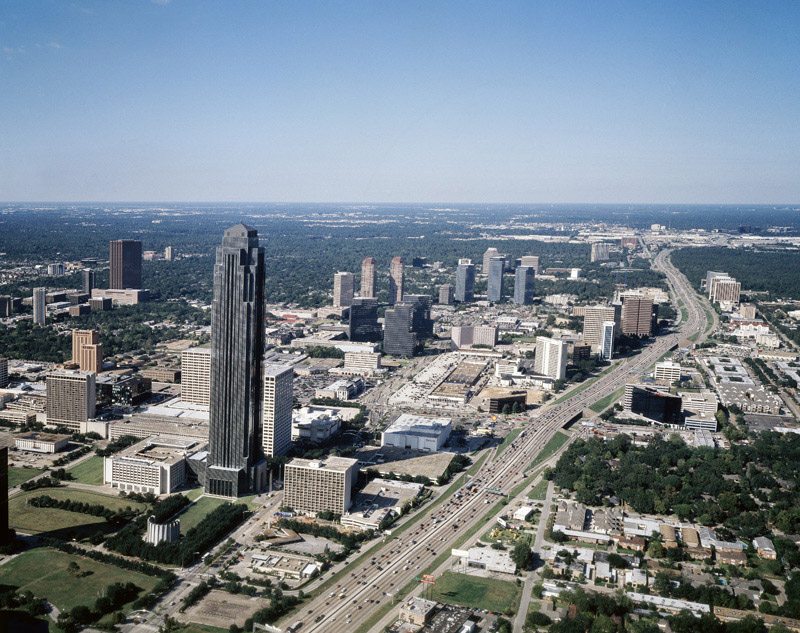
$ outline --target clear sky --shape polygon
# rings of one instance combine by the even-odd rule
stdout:
[[[0,201],[307,201],[800,203],[800,1],[759,2],[689,0],[467,2],[419,1],[335,2],[204,0],[0,0]]]

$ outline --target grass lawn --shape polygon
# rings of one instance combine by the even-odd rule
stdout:
[[[46,495],[56,499],[69,499],[94,504],[100,504],[113,510],[123,509],[128,506],[137,509],[143,509],[145,505],[124,498],[83,490],[61,487],[22,492],[9,499],[10,527],[22,532],[64,539],[76,538],[81,539],[93,535],[99,530],[105,533],[111,531],[105,520],[99,517],[53,508],[35,508],[27,504],[28,498]]]
[[[227,500],[214,497],[202,497],[191,505],[182,513],[177,517],[180,521],[181,534],[184,535],[203,520],[205,516],[218,507],[228,502]]]
[[[467,575],[447,571],[442,574],[431,588],[431,599],[442,602],[484,609],[497,613],[512,614],[516,611],[520,597],[521,589],[513,582]]]
[[[175,630],[174,628],[175,633],[228,633],[229,629],[218,628],[213,626],[190,622],[191,623],[180,624]]]
[[[186,492],[185,496],[192,501],[194,501],[200,497],[204,492],[203,486],[199,486]]]
[[[45,472],[44,470],[31,468],[8,467],[8,487],[9,489],[17,486],[32,478]]]
[[[569,438],[570,436],[562,431],[558,431],[543,448],[529,466],[528,470],[534,468],[557,452]]]
[[[528,494],[528,498],[536,500],[544,501],[546,499],[546,495],[549,482],[548,480],[543,478],[538,484],[536,484]]]
[[[104,461],[102,457],[95,455],[72,467],[67,469],[73,476],[76,482],[89,485],[103,486],[103,469]]]
[[[503,440],[498,446],[496,452],[496,456],[500,454],[503,450],[513,442],[522,431],[524,427],[520,427],[513,429],[505,436]]]
[[[92,606],[103,587],[115,582],[132,582],[149,593],[158,582],[157,578],[130,571],[82,557],[68,554],[47,548],[37,548],[25,552],[0,567],[0,584],[17,586],[22,591],[31,591],[35,596],[45,598],[61,610],[68,610],[78,605]],[[73,560],[80,566],[80,573],[87,574],[76,579],[67,572],[67,567]]]
[[[599,413],[603,411],[615,402],[621,398],[624,393],[624,387],[621,387],[598,401],[589,407],[592,411]]]

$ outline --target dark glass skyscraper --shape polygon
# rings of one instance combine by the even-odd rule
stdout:
[[[515,286],[514,303],[521,305],[528,305],[533,302],[535,281],[535,268],[525,266],[521,266],[516,269],[515,278]]]
[[[123,240],[110,241],[110,289],[142,289],[142,244],[140,240]]]
[[[474,300],[475,267],[470,260],[460,260],[456,274],[455,300],[461,302],[469,302]]]
[[[353,301],[349,309],[349,340],[356,342],[375,342],[381,340],[381,328],[378,322],[377,303],[377,299],[356,297]]]
[[[504,301],[503,290],[503,275],[505,264],[505,257],[494,256],[489,259],[487,297],[490,302],[498,303]]]
[[[401,302],[385,312],[383,349],[384,353],[397,356],[413,356],[417,345],[417,337],[413,330],[415,312],[421,309],[422,305],[416,302]]]
[[[206,478],[206,491],[210,494],[233,497],[260,491],[266,483],[266,464],[261,446],[260,400],[264,346],[264,321],[265,249],[259,246],[257,231],[241,223],[225,231],[222,245],[216,252],[212,314],[209,451]]]

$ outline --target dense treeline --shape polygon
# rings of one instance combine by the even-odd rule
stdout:
[[[279,528],[292,530],[299,533],[311,534],[312,536],[324,538],[342,544],[346,550],[351,550],[357,548],[360,543],[370,539],[374,536],[374,532],[370,530],[352,533],[339,530],[332,526],[319,524],[311,522],[285,518],[280,518],[276,524]]]
[[[564,453],[550,474],[556,485],[576,492],[578,501],[597,505],[605,496],[616,495],[639,513],[674,513],[683,519],[690,519],[709,526],[721,524],[746,540],[770,533],[770,526],[785,532],[800,531],[800,478],[797,466],[800,461],[800,435],[763,432],[748,445],[733,444],[728,451],[689,447],[678,437],[657,440],[643,447],[633,446],[625,435],[608,442],[594,439],[575,442]]]
[[[69,499],[55,499],[46,494],[41,496],[30,498],[27,503],[33,507],[42,508],[55,508],[78,513],[86,514],[92,516],[104,518],[110,524],[116,526],[120,526],[131,520],[139,513],[128,505],[125,509],[115,511],[100,504],[90,504]]]
[[[675,251],[671,256],[672,262],[690,281],[696,288],[700,287],[701,280],[705,278],[707,271],[712,270],[726,272],[741,282],[743,291],[767,291],[772,297],[800,298],[800,277],[797,273],[800,268],[800,252],[790,251],[747,250],[720,247],[686,248]]]
[[[168,520],[183,508],[190,504],[190,500],[185,495],[179,494],[175,494],[167,497],[157,502],[153,507],[149,514],[153,516],[156,523],[162,523]]]

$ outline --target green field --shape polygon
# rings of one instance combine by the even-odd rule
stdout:
[[[30,479],[45,472],[44,470],[30,468],[8,467],[8,489],[13,488]]]
[[[598,401],[589,407],[589,409],[598,413],[601,412],[621,398],[624,393],[624,387],[621,387]]]
[[[562,431],[558,431],[542,449],[537,456],[529,466],[527,470],[534,468],[557,452],[570,437],[568,434]]]
[[[0,567],[0,584],[17,586],[22,591],[31,591],[35,596],[45,598],[61,610],[68,610],[78,605],[90,606],[95,602],[103,587],[115,582],[132,582],[147,592],[151,591],[158,582],[157,578],[122,569],[86,558],[68,554],[47,548],[37,548],[25,552]],[[67,567],[72,560],[78,564],[83,575],[77,578],[68,574]]]
[[[442,574],[431,588],[430,595],[432,600],[448,603],[484,609],[497,613],[512,614],[516,611],[520,597],[521,589],[513,582],[467,575],[447,571]]]
[[[9,499],[10,527],[22,532],[64,539],[76,538],[80,539],[93,535],[98,531],[106,533],[111,531],[105,520],[99,517],[53,508],[37,508],[27,505],[27,499],[44,495],[57,499],[69,499],[94,504],[100,504],[113,510],[123,509],[128,506],[137,509],[144,509],[145,505],[124,498],[106,495],[89,491],[61,487],[59,488],[48,488],[20,493]]]
[[[218,507],[228,502],[227,500],[214,497],[202,497],[197,501],[191,505],[182,513],[177,517],[180,521],[181,534],[184,535],[192,528],[201,522],[205,516]]]
[[[534,486],[527,496],[531,499],[536,500],[544,501],[546,497],[549,481],[543,478],[539,483]]]
[[[173,629],[175,633],[228,633],[229,629],[225,629],[197,623],[190,622],[190,623],[180,623],[177,628]]]
[[[68,469],[68,472],[72,474],[76,482],[90,485],[103,486],[103,467],[104,461],[102,457],[95,455],[86,460]]]

